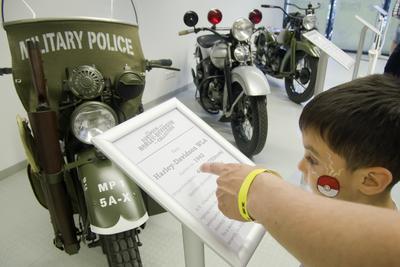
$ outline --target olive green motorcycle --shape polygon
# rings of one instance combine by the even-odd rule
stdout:
[[[302,8],[294,4],[287,3],[305,13],[295,12],[289,14],[279,6],[269,5],[261,5],[261,7],[268,8],[274,8],[282,10],[286,16],[284,20],[284,28],[276,30],[271,28],[261,27],[257,29],[258,33],[254,39],[254,43],[256,47],[255,63],[263,72],[276,78],[283,78],[285,82],[285,89],[290,100],[298,104],[307,101],[314,95],[320,51],[316,46],[303,37],[303,33],[316,29],[316,18],[315,11],[321,5],[313,6],[310,3],[306,8]],[[250,13],[249,18],[254,23],[260,22],[262,16],[260,11],[256,9]]]
[[[139,38],[136,10],[132,1],[128,0],[115,1],[77,0],[64,1],[46,0],[40,1],[2,0],[2,15],[3,27],[6,31],[12,58],[12,68],[1,69],[0,74],[12,73],[16,91],[30,119],[17,118],[17,120],[28,163],[27,173],[34,194],[41,205],[49,211],[54,233],[53,245],[71,255],[79,251],[81,241],[92,246],[101,246],[108,259],[109,266],[142,266],[139,250],[140,242],[139,235],[150,215],[159,213],[164,210],[143,192],[123,173],[91,144],[92,138],[143,111],[142,96],[144,91],[146,71],[156,68],[178,69],[171,68],[171,60],[145,60]]]

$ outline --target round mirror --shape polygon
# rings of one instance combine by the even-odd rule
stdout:
[[[189,27],[194,27],[198,22],[198,16],[196,12],[192,11],[189,11],[185,13],[184,18],[184,23]]]

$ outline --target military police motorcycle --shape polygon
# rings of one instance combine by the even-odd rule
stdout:
[[[269,85],[264,75],[253,63],[250,41],[255,26],[246,18],[237,19],[230,28],[217,28],[216,25],[222,21],[222,13],[217,9],[213,9],[208,14],[208,20],[212,25],[211,27],[197,28],[198,16],[194,11],[187,12],[184,16],[184,23],[193,29],[181,31],[178,35],[208,31],[212,34],[202,35],[197,38],[197,44],[195,52],[196,64],[195,70],[191,70],[199,98],[198,99],[204,110],[212,114],[217,114],[222,111],[221,122],[230,122],[234,138],[239,150],[249,157],[262,151],[266,141],[268,126],[266,95],[270,93]]]
[[[321,5],[313,6],[310,3],[306,8],[302,8],[294,4],[287,4],[305,12],[293,12],[289,14],[279,6],[269,5],[261,5],[261,7],[270,8],[281,9],[286,16],[284,20],[284,28],[277,30],[262,27],[258,29],[259,33],[255,39],[256,53],[255,63],[263,72],[277,78],[283,78],[285,82],[285,89],[290,100],[296,103],[301,103],[310,99],[314,94],[316,82],[318,64],[320,53],[319,49],[309,41],[303,37],[303,33],[316,29],[316,19],[315,10]],[[256,10],[249,14],[255,18],[261,12]]]
[[[100,245],[107,257],[109,266],[142,266],[138,246],[140,246],[139,234],[149,216],[164,211],[109,160],[91,145],[91,138],[143,111],[142,96],[145,85],[145,72],[153,68],[170,68],[171,60],[145,60],[139,38],[136,12],[133,2],[129,0],[114,1],[78,0],[63,1],[47,0],[37,1],[15,0],[3,0],[3,26],[7,34],[12,60],[12,68],[1,69],[0,74],[12,73],[16,91],[30,119],[17,119],[28,162],[27,172],[32,189],[39,203],[49,211],[54,233],[54,245],[69,254],[76,254],[79,250],[81,241],[92,247]]]

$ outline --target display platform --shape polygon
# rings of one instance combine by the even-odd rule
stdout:
[[[264,227],[254,223],[244,223],[232,220],[224,216],[218,209],[215,193],[216,189],[216,176],[200,172],[199,168],[203,162],[239,162],[253,165],[255,164],[183,104],[174,98],[135,117],[94,138],[93,143],[99,149],[155,200],[178,219],[181,223],[195,234],[206,244],[230,264],[234,266],[246,266],[265,233]]]
[[[354,64],[355,60],[351,57],[341,49],[338,47],[328,39],[316,30],[312,30],[303,34],[303,36],[311,42],[318,47],[330,57],[347,69],[350,69]]]

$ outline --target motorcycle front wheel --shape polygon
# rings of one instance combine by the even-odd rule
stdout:
[[[131,230],[115,234],[107,235],[100,235],[101,243],[104,254],[106,254],[109,266],[112,267],[143,267],[139,252],[135,229]]]
[[[249,157],[259,153],[264,147],[266,141],[268,129],[268,121],[266,103],[266,96],[251,96],[243,95],[235,107],[231,116],[231,127],[236,144],[240,151]]]
[[[298,57],[296,60],[296,69],[294,75],[285,78],[285,86],[287,94],[290,100],[298,104],[299,104],[308,100],[314,95],[317,73],[318,63],[318,59],[307,54],[302,57]]]

